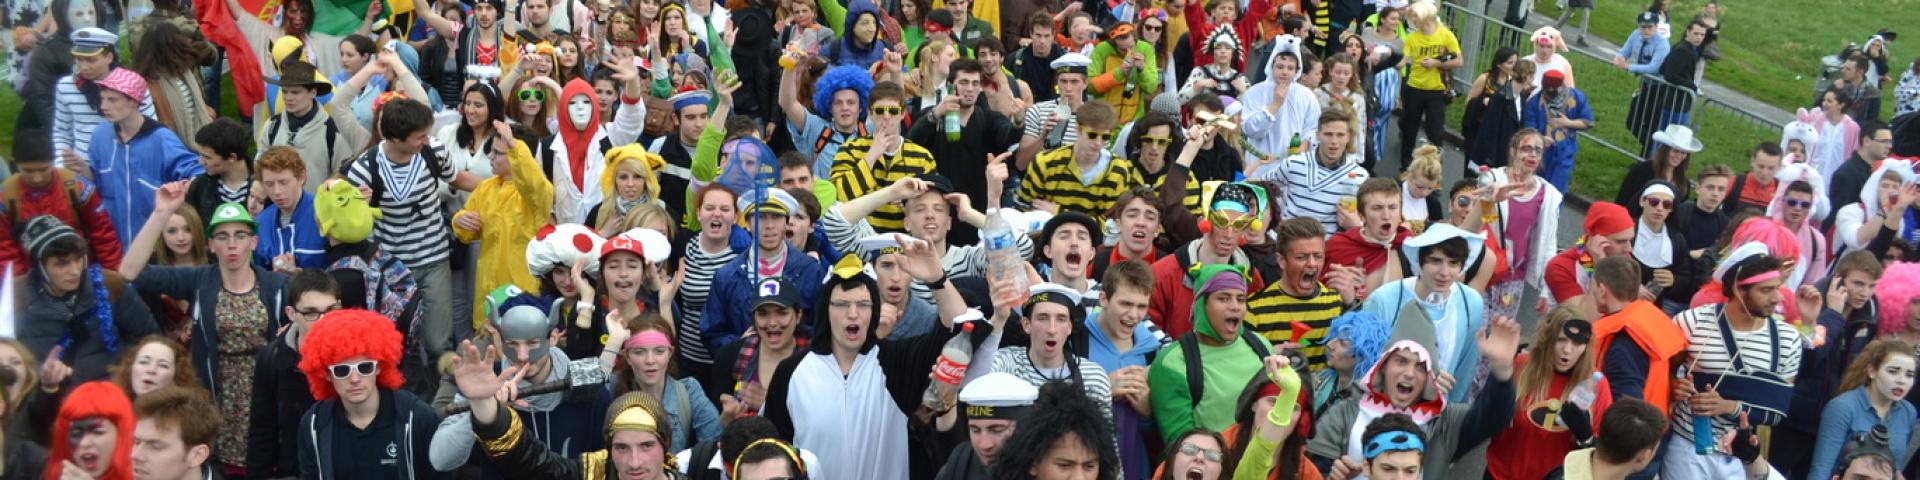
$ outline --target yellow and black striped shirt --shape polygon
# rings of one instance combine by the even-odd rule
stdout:
[[[1136,186],[1145,185],[1144,177],[1132,162],[1123,158],[1113,157],[1104,172],[1100,173],[1091,184],[1082,183],[1079,167],[1075,163],[1072,144],[1040,153],[1029,167],[1019,190],[1020,201],[1031,202],[1037,199],[1046,199],[1058,205],[1062,211],[1075,211],[1102,220],[1121,193]]]
[[[1292,339],[1292,326],[1294,322],[1303,322],[1311,329],[1299,340],[1304,346],[1302,351],[1314,371],[1326,366],[1326,350],[1321,341],[1327,336],[1332,320],[1344,312],[1345,307],[1339,292],[1320,284],[1313,295],[1303,298],[1287,293],[1282,287],[1283,281],[1268,282],[1264,289],[1254,294],[1249,300],[1249,314],[1245,322],[1263,337],[1276,344]]]
[[[935,159],[927,149],[910,141],[903,141],[900,151],[891,157],[884,156],[872,166],[863,161],[874,140],[871,136],[863,136],[844,142],[840,147],[829,169],[830,180],[838,190],[840,201],[845,202],[877,191],[902,179],[934,172],[936,167]],[[877,208],[867,219],[874,229],[882,231],[900,231],[904,229],[904,212],[899,205],[887,204]]]

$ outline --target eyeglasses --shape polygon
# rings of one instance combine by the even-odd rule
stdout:
[[[1203,448],[1193,443],[1188,442],[1181,444],[1179,452],[1184,455],[1190,455],[1203,454],[1204,458],[1209,461],[1216,462],[1221,462],[1223,453],[1221,449],[1207,448]]]
[[[353,374],[357,374],[362,377],[372,377],[378,370],[378,361],[374,360],[368,360],[360,362],[335,364],[328,367],[328,371],[332,378],[336,380],[346,380]]]
[[[1812,200],[1804,200],[1790,199],[1785,199],[1786,205],[1791,208],[1810,208],[1814,205]]]
[[[1245,232],[1252,231],[1254,223],[1259,219],[1254,215],[1243,215],[1236,219],[1230,219],[1226,218],[1225,214],[1218,212],[1208,212],[1207,218],[1212,225],[1217,228],[1225,228]]]
[[[546,98],[546,94],[544,90],[536,89],[523,89],[518,91],[517,96],[522,101],[539,101],[544,102]]]
[[[1672,199],[1664,199],[1648,198],[1643,200],[1646,206],[1650,207],[1666,209],[1671,209],[1675,203]]]
[[[1143,144],[1158,146],[1164,146],[1168,145],[1172,142],[1172,138],[1161,136],[1142,136],[1141,140]]]
[[[241,231],[239,232],[215,234],[210,239],[216,242],[229,242],[244,241],[253,238],[254,234],[250,232]]]
[[[1086,131],[1081,133],[1082,135],[1092,140],[1104,143],[1109,142],[1114,136],[1114,134],[1109,132],[1095,131]]]
[[[899,106],[893,106],[889,107],[885,106],[874,106],[870,108],[870,113],[873,115],[885,115],[889,116],[900,115],[904,110],[904,108]]]
[[[830,309],[837,311],[847,311],[850,307],[856,311],[869,311],[874,308],[875,303],[868,301],[849,302],[847,301],[833,301],[829,303]]]
[[[1156,32],[1162,31],[1164,28],[1164,26],[1159,26],[1152,24],[1144,24],[1140,27],[1143,32],[1147,31]]]
[[[294,312],[304,318],[311,319],[319,317],[325,314],[339,309],[340,308],[338,303],[318,309],[302,309],[296,308]]]

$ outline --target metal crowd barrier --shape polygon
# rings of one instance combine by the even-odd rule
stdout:
[[[1783,125],[1656,77],[1636,74],[1613,67],[1611,51],[1603,56],[1579,49],[1560,53],[1572,66],[1575,87],[1585,94],[1595,119],[1593,127],[1581,133],[1583,153],[1595,145],[1638,162],[1653,134],[1672,122],[1690,126],[1706,148],[1693,162],[1697,167],[1703,161],[1744,166],[1755,143],[1765,140],[1777,141]],[[1442,2],[1442,18],[1460,40],[1465,59],[1464,67],[1453,70],[1452,80],[1464,97],[1474,78],[1488,69],[1500,47],[1513,47],[1523,59],[1532,55],[1533,47],[1527,40],[1533,31],[1514,26],[1457,4]]]

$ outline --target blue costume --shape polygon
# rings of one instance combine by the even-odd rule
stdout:
[[[327,241],[320,235],[314,212],[313,193],[302,193],[290,217],[283,220],[283,213],[277,205],[269,203],[260,213],[258,217],[260,235],[254,254],[255,264],[271,269],[273,259],[281,254],[293,253],[295,266],[302,269],[325,269],[328,265],[326,254]]]
[[[162,185],[173,181],[189,179],[205,173],[196,153],[188,149],[176,134],[149,117],[130,141],[122,142],[113,122],[101,122],[92,134],[89,161],[101,200],[125,249],[154,210],[154,193]]]
[[[1578,135],[1580,130],[1564,128],[1552,128],[1548,126],[1548,106],[1541,94],[1536,93],[1523,106],[1523,125],[1541,131],[1545,138],[1546,147],[1541,156],[1541,166],[1538,174],[1561,191],[1567,191],[1578,147]],[[1584,120],[1591,127],[1594,117],[1584,93],[1568,86],[1552,108],[1570,120]]]

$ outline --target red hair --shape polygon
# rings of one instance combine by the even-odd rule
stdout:
[[[312,395],[318,402],[338,397],[327,371],[329,366],[356,356],[364,356],[378,362],[377,387],[388,390],[398,390],[405,381],[399,370],[403,337],[389,318],[367,310],[354,309],[329,312],[313,325],[300,349],[303,358],[297,367],[306,375]]]
[[[60,406],[54,423],[47,462],[50,468],[45,469],[41,478],[45,480],[56,480],[60,478],[63,462],[72,458],[72,444],[69,437],[73,421],[91,418],[102,418],[112,423],[116,428],[115,447],[101,480],[129,480],[132,476],[131,457],[135,419],[127,393],[109,382],[95,381],[82,384],[75,388]]]

